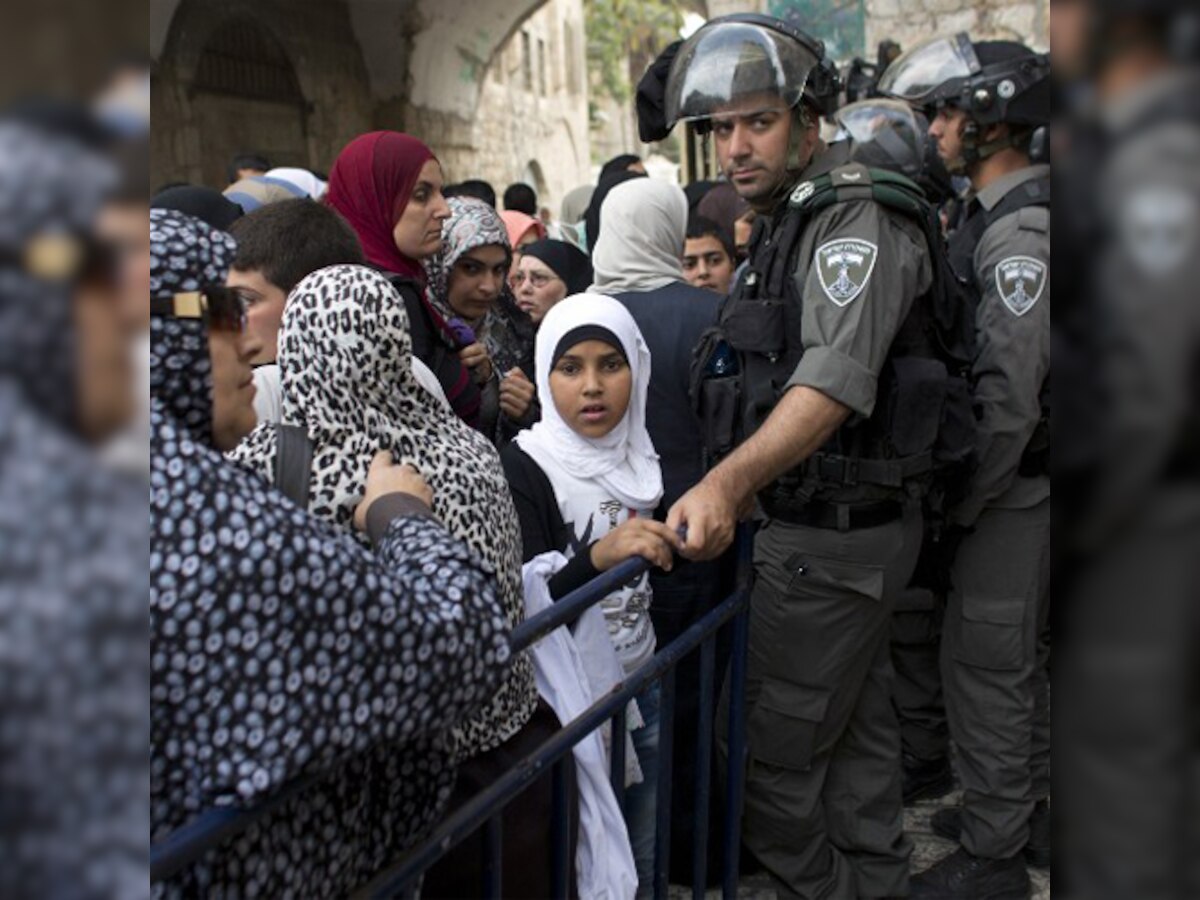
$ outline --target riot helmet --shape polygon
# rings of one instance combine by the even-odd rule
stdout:
[[[937,152],[936,143],[928,134],[928,121],[924,115],[903,102],[885,98],[874,98],[850,104],[837,111],[836,118],[841,134],[851,142],[850,157],[866,166],[896,172],[916,182],[932,202],[939,204],[955,196],[949,173]]]
[[[1002,123],[1035,127],[1048,123],[1051,114],[1049,57],[1016,42],[1006,41],[972,42],[965,32],[950,36],[933,38],[902,54],[879,78],[878,92],[929,110],[950,106],[963,110],[980,126]]]
[[[669,126],[679,121],[695,122],[702,128],[716,114],[748,100],[779,98],[788,109],[796,107],[803,97],[810,77],[825,54],[822,43],[782,20],[756,14],[737,14],[712,20],[685,41],[673,60],[667,80],[664,101],[665,120]]]

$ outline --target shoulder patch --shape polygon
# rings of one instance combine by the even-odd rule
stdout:
[[[821,285],[827,297],[838,307],[845,307],[862,292],[871,276],[878,254],[877,244],[864,240],[851,238],[843,238],[829,241],[817,248],[814,255],[814,261]]]
[[[1200,243],[1200,213],[1195,198],[1188,193],[1159,185],[1151,185],[1135,191],[1123,204],[1119,235],[1120,245],[1144,278],[1156,282],[1173,275],[1192,257]]]
[[[995,268],[995,279],[998,292],[1006,307],[1015,315],[1019,317],[1028,312],[1037,303],[1045,288],[1047,272],[1047,267],[1042,261],[1028,256],[1013,256],[1000,261]]]

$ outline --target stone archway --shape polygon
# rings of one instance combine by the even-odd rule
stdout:
[[[229,19],[211,34],[200,55],[192,81],[192,113],[200,138],[203,182],[220,185],[227,176],[223,168],[236,153],[251,151],[265,155],[273,165],[307,166],[307,109],[292,63],[279,40],[262,25],[247,16]]]

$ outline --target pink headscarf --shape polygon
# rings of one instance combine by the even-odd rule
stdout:
[[[500,213],[507,231],[511,247],[516,251],[520,240],[531,228],[536,231],[538,239],[546,237],[547,232],[545,226],[540,220],[522,212],[511,210],[506,210]]]
[[[368,261],[379,268],[424,282],[425,274],[422,263],[401,253],[395,244],[393,233],[396,224],[408,203],[422,167],[429,159],[436,159],[431,149],[418,139],[398,132],[378,131],[357,136],[339,154],[332,169],[324,202],[340,213],[357,233]]]

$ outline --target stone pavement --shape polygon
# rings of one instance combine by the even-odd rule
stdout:
[[[905,828],[913,840],[914,848],[911,864],[913,872],[922,871],[953,851],[957,845],[932,833],[929,826],[929,820],[934,811],[945,805],[956,805],[959,801],[959,792],[955,791],[940,800],[918,802],[915,806],[905,809]],[[738,893],[739,900],[777,900],[777,893],[771,886],[768,878],[761,874],[744,878],[741,882]],[[1050,873],[1045,870],[1029,868],[1033,887],[1032,900],[1050,900]],[[669,896],[673,900],[684,900],[691,897],[690,889],[672,885]],[[719,900],[720,890],[709,890],[706,895],[706,900]]]

